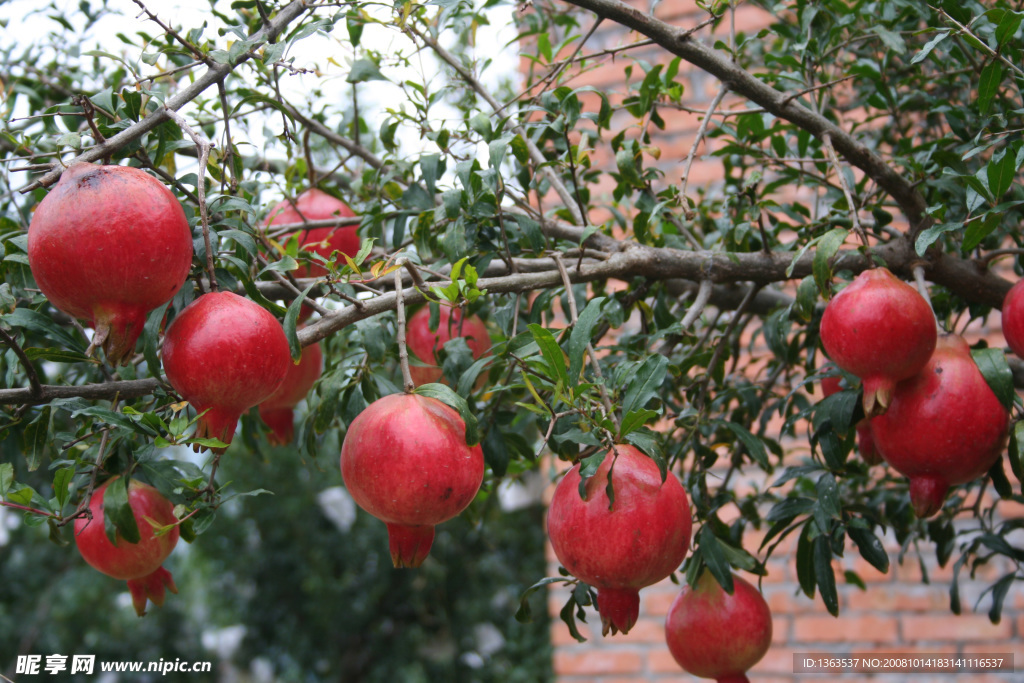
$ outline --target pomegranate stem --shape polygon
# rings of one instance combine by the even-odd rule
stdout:
[[[395,289],[397,306],[397,339],[399,354],[399,358],[405,392],[410,393],[416,388],[412,378],[409,363],[408,349],[406,342],[406,321],[402,275],[402,268],[394,270]]]

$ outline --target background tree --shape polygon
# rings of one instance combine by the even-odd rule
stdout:
[[[265,429],[253,410],[228,454],[188,460],[174,446],[193,443],[194,416],[161,376],[160,327],[211,286],[243,294],[280,318],[294,350],[321,341],[327,363],[289,449],[272,453],[312,477],[334,468],[346,425],[369,403],[402,387],[397,361],[395,272],[407,306],[438,300],[486,317],[494,343],[492,355],[478,362],[459,339],[444,345],[443,370],[454,391],[441,393],[477,425],[489,471],[471,514],[488,530],[497,485],[536,472],[545,451],[595,470],[611,443],[629,442],[681,476],[694,504],[694,551],[682,568],[692,577],[703,565],[724,582],[730,567],[758,574],[777,540],[798,534],[797,570],[804,591],[838,613],[832,558],[854,550],[883,571],[890,562],[876,537],[891,528],[907,553],[931,553],[968,571],[1002,555],[1016,568],[991,587],[993,620],[1019,572],[1020,551],[1007,540],[1021,520],[999,513],[1003,502],[1021,503],[1004,465],[1023,478],[1014,420],[1008,453],[987,476],[956,488],[937,518],[919,521],[910,508],[905,477],[850,457],[861,416],[855,388],[816,403],[807,392],[823,375],[817,323],[832,292],[857,273],[882,264],[928,293],[940,326],[949,331],[981,330],[1001,304],[1021,252],[1021,11],[1011,3],[791,2],[768,6],[779,20],[756,36],[728,30],[735,6],[708,2],[705,22],[682,28],[618,0],[538,2],[516,8],[527,81],[494,81],[494,56],[475,36],[496,17],[499,4],[253,2],[211,3],[208,16],[177,20],[137,1],[144,23],[84,54],[75,42],[108,10],[84,3],[71,15],[52,10],[59,26],[45,41],[6,49],[5,182],[1,305],[4,455],[0,483],[4,504],[63,543],[102,471],[145,477],[177,505],[195,549],[229,534],[230,505],[275,509],[279,496],[237,497],[287,485],[282,474],[258,481],[230,473],[253,451],[266,454]],[[77,322],[55,310],[35,286],[25,250],[32,211],[72,160],[136,165],[163,181],[182,200],[196,251],[189,283],[169,304],[151,313],[131,364],[110,368]],[[327,275],[296,279],[303,253],[282,227],[264,228],[270,206],[314,186],[341,198],[355,209],[364,248],[355,256],[318,259]],[[686,158],[665,158],[655,133],[685,111],[683,61],[713,77],[719,85]],[[631,61],[625,95],[574,87],[572,75],[612,59]],[[1002,351],[978,349],[977,362],[999,397],[1014,402],[1011,369]],[[712,139],[722,177],[708,189],[689,181],[692,159]],[[295,58],[305,42],[327,34],[338,47],[315,75]],[[589,45],[597,29],[618,25],[632,38],[610,48]],[[402,92],[401,104],[379,105],[367,99],[386,81]],[[783,443],[799,434],[810,437],[811,457],[787,455]],[[296,324],[304,296],[319,315],[299,330]],[[289,94],[288,80],[322,78],[305,94]],[[565,590],[567,621],[588,592]],[[761,483],[740,492],[731,485],[739,472]],[[768,533],[760,548],[743,541],[754,530]],[[727,37],[712,44],[702,37],[712,27]]]

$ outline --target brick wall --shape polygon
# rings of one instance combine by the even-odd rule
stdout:
[[[987,617],[987,599],[982,600],[977,612],[973,611],[983,590],[1013,568],[997,562],[984,568],[973,578],[963,571],[959,582],[964,613],[958,617],[949,610],[950,563],[944,569],[925,559],[930,583],[925,585],[916,555],[909,553],[902,564],[897,562],[899,547],[892,537],[885,541],[892,563],[889,574],[880,574],[853,550],[836,566],[841,610],[839,619],[829,615],[819,599],[812,600],[801,594],[796,577],[793,545],[780,547],[767,564],[769,573],[761,585],[774,619],[773,646],[749,677],[753,683],[831,683],[837,680],[863,680],[886,683],[909,680],[902,674],[794,674],[793,653],[904,653],[955,654],[1014,653],[1018,670],[1024,670],[1024,593],[1015,584],[1006,600],[1001,623],[992,626]],[[588,642],[577,643],[557,616],[569,595],[557,583],[549,592],[555,672],[559,683],[648,683],[699,679],[684,674],[669,654],[664,639],[664,618],[680,587],[667,580],[641,591],[641,614],[630,634],[602,637],[597,612],[588,611],[587,624],[579,625]],[[645,163],[665,170],[665,183],[680,182],[683,166],[703,116],[695,112],[662,112],[668,124],[656,141],[661,157],[645,159]],[[624,67],[637,59],[653,62],[664,55],[656,48],[642,48],[574,77],[569,86],[595,85],[614,99],[624,91]],[[722,166],[708,155],[715,141],[704,139],[687,182],[691,188],[711,187],[722,177]],[[703,72],[684,73],[687,105],[696,111],[704,111],[720,85]],[[693,26],[704,17],[692,0],[666,0],[656,5],[656,15],[679,27]],[[908,679],[916,683],[985,683],[1023,679],[1020,674],[970,674],[917,674]],[[606,49],[638,39],[606,21],[587,44],[588,51]],[[735,13],[735,31],[751,34],[768,24],[772,17],[746,4]],[[845,570],[854,570],[867,585],[867,591],[841,581]],[[597,145],[594,164],[611,163],[607,146]],[[549,575],[557,575],[558,563],[549,551]],[[1003,344],[998,330],[981,330],[992,335],[992,344]],[[591,101],[582,96],[585,107],[596,109],[596,97]],[[710,43],[714,40],[705,29],[700,38]],[[755,539],[749,538],[748,550],[756,553]],[[934,558],[933,550],[925,549],[926,558]],[[727,22],[715,37],[730,29]],[[633,3],[647,11],[648,3]]]

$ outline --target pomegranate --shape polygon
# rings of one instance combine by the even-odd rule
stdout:
[[[226,444],[230,443],[241,414],[266,399],[281,385],[291,364],[289,346],[282,327],[273,315],[252,301],[229,292],[217,292],[201,296],[180,312],[167,329],[163,344],[163,362],[167,377],[174,389],[200,413],[207,411],[199,418],[196,438],[216,438]],[[214,452],[223,453],[224,448],[214,448]]]
[[[874,439],[871,432],[870,419],[864,418],[856,426],[858,449],[863,460],[869,465],[875,465],[880,463],[882,459],[874,445]],[[825,397],[835,394],[841,390],[840,382],[841,376],[831,376],[821,379],[822,390]]]
[[[124,166],[75,163],[66,169],[58,182],[35,210],[28,233],[28,260],[38,287],[54,306],[70,316],[89,321],[95,331],[92,345],[102,347],[109,363],[116,366],[128,362],[150,311],[168,301],[180,290],[188,276],[193,255],[191,231],[180,203],[162,183],[139,169]]]
[[[299,364],[290,363],[286,376],[279,388],[259,405],[260,416],[271,429],[268,440],[273,445],[284,445],[292,441],[294,434],[293,408],[304,399],[322,373],[322,356],[321,345],[318,343],[304,348]]]
[[[440,381],[443,376],[442,368],[436,365],[439,361],[437,353],[446,342],[457,337],[464,337],[475,359],[482,357],[490,350],[491,340],[486,327],[482,320],[476,315],[464,317],[462,310],[441,305],[437,330],[431,330],[429,326],[430,311],[428,307],[422,308],[413,315],[408,322],[406,339],[408,348],[418,359],[427,364],[423,366],[411,365],[410,370],[414,383],[418,385]]]
[[[690,507],[685,491],[674,474],[670,473],[663,483],[658,464],[631,445],[616,445],[585,485],[586,498],[580,496],[580,464],[573,466],[556,486],[548,513],[547,527],[551,544],[561,564],[574,576],[597,589],[597,607],[601,617],[604,634],[627,633],[639,617],[639,589],[663,580],[680,566],[689,548],[691,529]],[[610,504],[606,489],[611,477],[615,503]]]
[[[135,611],[140,616],[144,616],[147,599],[162,607],[165,597],[165,589],[178,593],[171,574],[161,566],[174,548],[179,538],[179,532],[172,504],[153,487],[133,479],[128,484],[128,500],[140,534],[138,543],[129,543],[118,533],[114,545],[106,535],[103,507],[104,495],[110,484],[118,479],[116,477],[94,490],[89,502],[90,517],[80,517],[75,520],[75,541],[81,555],[90,566],[107,575],[120,580],[127,580]],[[157,536],[155,529],[175,524],[167,532]]]
[[[687,672],[698,677],[715,679],[720,683],[748,683],[746,672],[760,661],[769,649],[772,637],[772,619],[769,607],[759,591],[741,577],[733,576],[734,590],[732,596],[724,591],[710,572],[705,570],[694,586],[684,588],[674,601],[667,616],[665,631],[669,650],[679,665]]]
[[[826,352],[840,368],[860,378],[863,383],[863,402],[865,414],[870,417],[884,413],[889,405],[896,383],[917,374],[928,360],[935,346],[937,334],[936,321],[929,305],[913,287],[898,279],[886,268],[877,268],[862,273],[848,286],[833,298],[826,308],[820,325],[820,336]]]
[[[268,218],[268,226],[332,219],[340,217],[355,217],[355,214],[348,205],[323,191],[314,188],[304,192],[298,196],[293,204],[288,201],[279,202],[271,211]],[[360,244],[356,226],[316,228],[305,230],[299,239],[300,247],[309,252],[319,254],[328,259],[335,250],[353,257],[359,252]],[[321,277],[327,274],[327,270],[316,261],[312,261],[308,266],[302,265],[292,273],[296,277]]]
[[[898,384],[887,414],[872,419],[871,426],[876,448],[891,466],[910,479],[910,497],[916,514],[922,518],[938,513],[950,486],[968,482],[986,473],[1000,456],[1008,438],[1009,414],[987,383],[972,358],[967,344],[960,336],[949,334],[939,338],[934,354],[922,371],[913,377]]]
[[[1019,357],[1024,358],[1024,279],[1017,282],[1005,296],[1002,307],[1002,329],[1007,343],[1013,352]]]
[[[468,446],[465,439],[465,423],[456,411],[437,399],[411,394],[391,394],[375,401],[356,417],[349,426],[341,449],[340,465],[345,484],[357,505],[387,524],[391,557],[395,567],[418,567],[428,555],[434,536],[434,526],[458,515],[474,498],[482,482],[484,471],[484,459],[480,445]]]

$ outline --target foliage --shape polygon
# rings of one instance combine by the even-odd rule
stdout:
[[[85,2],[42,42],[6,47],[2,76],[9,94],[0,145],[6,158],[0,327],[10,338],[0,359],[3,443],[0,495],[58,534],[95,482],[94,469],[145,477],[181,506],[197,547],[230,533],[223,504],[249,488],[275,490],[279,480],[231,482],[213,460],[177,460],[169,445],[190,443],[193,415],[159,379],[160,319],[176,315],[210,280],[246,294],[282,318],[290,338],[303,346],[324,339],[327,366],[298,428],[293,467],[332,468],[345,427],[370,401],[399,389],[395,276],[403,277],[405,304],[436,301],[465,306],[489,320],[495,347],[491,359],[471,363],[456,343],[444,365],[463,411],[476,413],[489,470],[478,506],[488,505],[498,482],[538,469],[542,452],[595,468],[610,444],[625,439],[682,477],[694,503],[696,548],[682,569],[692,578],[704,565],[723,578],[731,567],[758,573],[780,540],[797,535],[796,569],[804,592],[839,613],[832,559],[855,551],[883,572],[891,563],[878,538],[892,532],[906,554],[932,554],[967,571],[999,558],[1013,568],[991,591],[994,621],[1011,582],[1020,578],[1021,552],[1005,539],[1021,522],[1000,514],[1000,501],[1024,502],[1001,460],[987,477],[957,488],[935,520],[914,519],[902,476],[851,457],[859,413],[856,386],[819,402],[808,393],[824,371],[817,328],[824,302],[855,274],[882,262],[900,276],[926,284],[940,325],[950,331],[976,330],[995,317],[1022,251],[1021,12],[1010,2],[761,2],[777,19],[754,36],[730,31],[731,14],[749,7],[707,1],[691,27],[678,28],[615,0],[535,1],[516,10],[527,81],[521,88],[490,76],[501,60],[477,41],[503,4],[462,2],[316,5],[254,1],[212,2],[208,16],[171,29],[157,13],[135,31],[83,52],[70,34],[108,11]],[[195,232],[194,283],[151,316],[133,364],[114,370],[92,356],[82,327],[55,311],[33,285],[25,250],[31,211],[71,158],[138,165],[162,178],[181,199]],[[361,217],[362,252],[328,260],[326,278],[295,281],[288,275],[307,254],[262,223],[269,206],[314,185],[346,200]],[[627,64],[621,93],[578,84],[571,77],[613,58]],[[703,121],[687,159],[661,154],[674,119]],[[703,188],[688,178],[697,149],[707,144],[721,179]],[[1005,354],[985,352],[981,366],[1002,397],[1011,394]],[[263,427],[252,412],[228,460],[261,448]],[[300,292],[327,303],[331,311],[296,331]],[[326,35],[339,51],[312,70],[296,56]],[[695,93],[690,69],[709,73],[722,85],[710,103]],[[1016,422],[1006,464],[1018,482],[1024,476]],[[208,165],[201,167],[189,128],[216,143]],[[370,95],[385,86],[402,94],[397,104],[375,104]],[[812,445],[809,457],[786,451],[802,437]],[[609,49],[587,45],[599,29]],[[731,485],[740,474],[754,485],[741,491]],[[746,540],[754,530],[765,536],[760,548]],[[164,107],[180,109],[186,129]]]

